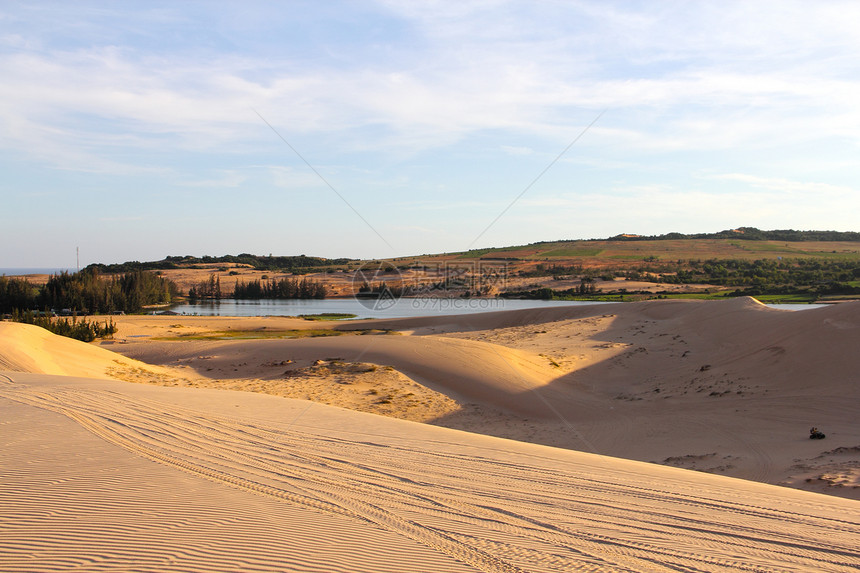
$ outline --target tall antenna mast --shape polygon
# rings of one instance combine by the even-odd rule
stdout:
[[[80,268],[79,251],[79,247],[76,247],[76,258],[77,268],[77,272],[80,272]]]

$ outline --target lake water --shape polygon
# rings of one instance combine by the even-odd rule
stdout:
[[[440,315],[455,315],[506,310],[601,304],[597,302],[583,301],[557,301],[506,299],[464,299],[408,298],[386,301],[344,298],[339,299],[305,300],[240,300],[226,299],[219,302],[200,302],[193,304],[182,304],[171,307],[172,311],[182,314],[208,316],[297,316],[305,314],[336,313],[356,314],[358,318],[393,318]],[[778,304],[771,307],[786,310],[802,310],[825,306],[812,304]]]
[[[596,304],[591,302],[575,301],[556,301],[505,299],[450,299],[428,298],[403,298],[396,301],[380,301],[376,300],[344,298],[340,299],[305,300],[236,300],[228,299],[217,302],[200,302],[193,304],[182,304],[171,307],[172,311],[183,314],[209,316],[296,316],[304,314],[337,313],[347,313],[354,314],[361,318],[395,318],[440,315],[453,315],[508,310]]]

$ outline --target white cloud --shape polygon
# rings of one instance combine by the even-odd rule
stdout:
[[[485,236],[496,244],[552,238],[544,233],[575,236],[571,224],[600,237],[623,230],[646,233],[737,226],[840,226],[859,208],[853,183],[860,174],[855,156],[860,143],[860,83],[855,72],[860,56],[860,3],[829,1],[679,3],[478,1],[458,2],[394,0],[376,3],[308,4],[302,12],[253,1],[240,8],[180,3],[153,10],[147,4],[104,7],[33,3],[0,7],[0,125],[5,165],[57,173],[41,187],[63,189],[68,170],[82,172],[110,188],[185,187],[184,196],[195,196],[201,187],[233,187],[266,197],[286,190],[309,210],[325,199],[340,201],[254,114],[258,111],[363,213],[369,206],[404,228],[444,229],[445,240],[467,244],[480,229],[465,229],[462,221],[479,213],[488,222],[603,108],[606,115]],[[570,188],[602,191],[568,194]]]
[[[797,181],[784,178],[763,177],[749,174],[731,173],[707,176],[712,179],[744,182],[755,188],[771,190],[789,194],[799,194],[821,198],[837,199],[841,198],[852,199],[860,202],[860,189],[821,182]]]
[[[247,176],[232,170],[219,170],[220,177],[212,179],[182,182],[181,185],[191,187],[201,187],[210,188],[215,187],[234,188],[240,186],[243,182],[247,180]]]
[[[385,3],[423,35],[407,61],[368,60],[344,69],[338,61],[322,59],[311,65],[250,55],[178,53],[169,57],[134,46],[97,45],[86,49],[38,51],[20,50],[0,58],[4,79],[0,115],[7,123],[17,116],[39,126],[63,126],[70,138],[55,143],[68,151],[82,140],[98,154],[88,135],[128,134],[121,144],[150,150],[165,145],[188,150],[220,150],[256,139],[260,131],[252,109],[259,109],[275,124],[296,132],[345,132],[377,125],[384,130],[377,142],[392,151],[450,145],[476,132],[503,129],[564,139],[602,108],[611,109],[591,136],[621,135],[627,146],[646,149],[723,148],[764,137],[857,137],[860,115],[855,110],[860,92],[856,79],[841,72],[857,57],[858,43],[834,5],[800,11],[797,4],[751,8],[742,3],[717,11],[706,5],[674,12],[657,8],[653,14],[637,12],[624,5],[583,4],[529,9],[518,3],[486,2],[460,6],[446,2],[416,7],[408,3]],[[36,130],[16,131],[10,144],[20,149],[39,148],[45,141]],[[564,26],[584,17],[594,30],[577,25],[574,34],[565,34]],[[650,55],[655,64],[636,64],[630,54]],[[621,48],[595,38],[603,32],[622,42]],[[765,16],[778,19],[780,25],[765,25]],[[823,49],[827,58],[807,63]],[[716,58],[721,49],[738,56]],[[772,69],[763,69],[765,62],[778,64]],[[345,136],[342,142],[361,145]]]

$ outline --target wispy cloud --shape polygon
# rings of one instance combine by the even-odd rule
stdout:
[[[318,59],[308,66],[283,58],[223,52],[202,54],[189,50],[166,56],[146,45],[105,45],[28,51],[19,34],[10,37],[20,48],[0,58],[4,78],[0,119],[26,118],[32,125],[62,125],[71,136],[56,145],[69,149],[100,123],[100,134],[131,133],[124,145],[151,149],[163,144],[190,150],[225,149],[254,137],[253,107],[264,109],[273,122],[296,131],[346,132],[376,126],[385,128],[381,139],[396,148],[406,143],[418,149],[450,145],[478,131],[503,129],[565,138],[598,108],[614,108],[603,127],[627,131],[630,147],[711,148],[769,136],[820,137],[829,133],[856,138],[860,115],[854,111],[860,88],[847,71],[860,46],[843,22],[851,20],[844,12],[822,45],[816,32],[834,24],[831,5],[810,12],[782,2],[780,11],[735,4],[734,10],[682,9],[678,15],[658,7],[654,16],[619,5],[539,6],[529,10],[517,3],[485,2],[459,7],[449,4],[416,7],[401,2],[382,3],[421,35],[407,60],[366,59],[358,66],[342,67],[337,60]],[[14,132],[11,145],[35,147],[44,142],[36,130]],[[566,34],[564,27],[583,18],[594,30],[577,25],[580,34]],[[601,42],[599,50],[587,49],[601,33],[620,42]],[[779,67],[763,69],[756,61],[778,62]],[[787,115],[797,118],[788,124],[772,120]],[[618,68],[614,61],[623,56],[628,62]],[[784,28],[768,24],[775,17]]]
[[[731,173],[707,176],[712,179],[743,182],[754,188],[771,190],[786,193],[820,197],[825,196],[833,198],[842,197],[860,200],[860,188],[829,184],[831,183],[791,180],[784,178],[763,177],[749,174]]]
[[[0,150],[10,192],[63,189],[58,196],[80,218],[91,216],[69,198],[78,185],[115,196],[118,208],[130,207],[115,189],[174,191],[191,201],[208,188],[237,189],[261,203],[290,199],[290,209],[316,209],[325,201],[320,180],[294,160],[253,111],[257,110],[357,207],[429,242],[435,238],[417,229],[440,229],[435,239],[461,249],[480,229],[474,222],[504,207],[529,180],[602,109],[609,109],[571,154],[562,158],[486,239],[495,244],[582,235],[606,236],[622,229],[644,233],[751,225],[851,227],[849,213],[857,211],[860,135],[860,86],[855,69],[860,58],[860,4],[836,0],[642,4],[621,1],[535,2],[499,0],[418,3],[405,0],[303,4],[301,11],[254,0],[237,7],[222,3],[127,4],[34,2],[0,6]],[[315,236],[296,216],[290,231],[297,237]],[[413,248],[432,252],[427,242]],[[349,248],[364,248],[359,238]]]

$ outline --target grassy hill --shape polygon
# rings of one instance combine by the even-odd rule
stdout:
[[[742,228],[713,234],[683,235],[676,233],[658,236],[620,235],[609,239],[557,241],[397,259],[393,262],[402,270],[415,265],[486,268],[495,265],[505,268],[508,277],[506,293],[523,296],[548,298],[616,295],[627,300],[641,296],[684,296],[717,297],[733,294],[749,294],[763,299],[806,301],[860,297],[860,233],[844,233],[829,231],[763,231],[752,228]]]

